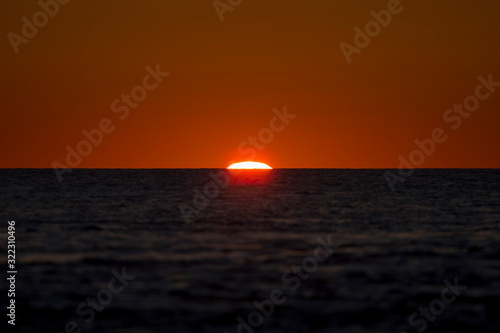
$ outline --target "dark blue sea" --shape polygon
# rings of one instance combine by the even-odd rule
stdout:
[[[0,300],[3,310],[0,332],[120,332],[227,333],[342,332],[362,333],[437,332],[500,332],[500,170],[418,169],[391,190],[384,176],[386,170],[286,169],[232,173],[219,169],[78,169],[66,174],[61,184],[52,169],[1,169],[0,174],[0,236],[5,264],[7,257],[8,221],[15,221],[16,276],[15,281],[15,328],[7,322],[10,282],[6,280],[8,267],[3,264]]]

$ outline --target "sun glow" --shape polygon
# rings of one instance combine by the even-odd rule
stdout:
[[[250,161],[246,161],[244,162],[234,163],[230,165],[227,169],[272,169],[271,167],[264,163]]]

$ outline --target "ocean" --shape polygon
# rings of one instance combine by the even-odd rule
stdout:
[[[275,169],[270,171],[230,173],[221,169],[77,169],[65,175],[61,184],[52,169],[0,169],[0,239],[7,260],[8,221],[15,221],[15,329],[7,323],[10,282],[0,284],[0,301],[5,311],[0,326],[2,332],[78,332],[173,332],[177,333],[330,332],[500,332],[500,169],[417,169],[392,191],[384,176],[386,170],[316,169]]]

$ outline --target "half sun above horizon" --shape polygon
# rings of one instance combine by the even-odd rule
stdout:
[[[258,162],[248,161],[244,161],[246,162],[242,162],[234,163],[227,167],[227,169],[271,169],[273,168],[264,163]]]

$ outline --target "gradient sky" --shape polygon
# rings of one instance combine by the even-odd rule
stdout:
[[[75,148],[84,137],[81,130],[97,128],[103,118],[111,119],[115,127],[77,167],[173,168],[226,167],[231,160],[246,160],[238,151],[239,144],[269,125],[274,108],[298,115],[254,158],[277,168],[323,167],[328,168],[390,168],[399,166],[398,155],[406,157],[416,148],[414,140],[428,138],[435,127],[442,127],[448,136],[420,167],[500,167],[498,144],[500,140],[500,86],[456,131],[442,119],[445,111],[474,93],[480,75],[500,81],[499,0],[455,1],[404,0],[402,12],[392,17],[392,21],[348,64],[339,46],[343,42],[353,44],[355,25],[363,28],[372,18],[369,11],[386,9],[388,1],[305,0],[244,0],[220,20],[211,0],[184,1],[148,0],[72,1],[59,7],[59,12],[26,44],[20,44],[17,55],[7,36],[10,31],[21,36],[22,16],[31,18],[40,8],[36,1],[3,1],[0,6],[3,41],[0,45],[2,82],[0,104],[0,167],[50,167],[55,160],[65,165],[66,145]],[[112,102],[142,82],[148,66],[157,66],[171,74],[122,120],[111,109]]]

